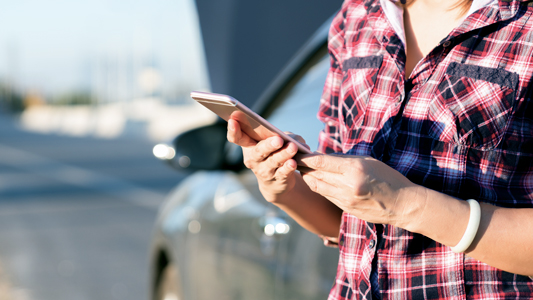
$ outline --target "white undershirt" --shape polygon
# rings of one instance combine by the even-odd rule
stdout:
[[[403,22],[403,7],[397,5],[393,2],[389,0],[380,0],[381,5],[384,12],[387,18],[391,24],[396,33],[400,37],[405,47],[406,43],[405,32]],[[473,0],[470,8],[468,12],[464,17],[463,20],[473,13],[482,8],[497,2],[497,0]]]

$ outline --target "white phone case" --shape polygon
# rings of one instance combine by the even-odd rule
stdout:
[[[243,104],[232,97],[227,95],[194,91],[189,95],[196,101],[215,113],[223,119],[227,121],[231,118],[237,120],[241,126],[242,130],[254,140],[259,141],[275,135],[279,136],[287,142],[294,142],[298,147],[299,152],[306,154],[313,154],[310,150],[263,118]]]

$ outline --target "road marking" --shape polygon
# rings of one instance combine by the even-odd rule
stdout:
[[[92,190],[116,197],[140,206],[157,209],[164,199],[166,195],[147,189],[140,187],[125,180],[104,174],[81,168],[50,159],[30,152],[14,148],[0,144],[0,163],[14,168],[20,170],[62,183]],[[3,187],[0,184],[0,193]]]

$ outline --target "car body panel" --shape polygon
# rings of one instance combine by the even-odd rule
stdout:
[[[161,208],[155,226],[152,248],[152,278],[154,290],[157,284],[162,264],[171,263],[176,266],[180,274],[183,299],[190,300],[225,299],[326,299],[335,277],[338,257],[338,249],[325,247],[320,238],[304,229],[296,223],[284,212],[264,199],[259,191],[257,180],[250,170],[242,169],[194,171],[169,194],[168,199]],[[280,129],[294,132],[303,136],[313,150],[317,148],[319,131],[324,127],[316,118],[322,89],[329,66],[326,44],[327,30],[322,27],[317,34],[274,82],[273,87],[265,92],[255,109]],[[228,143],[226,156],[238,157],[240,148]]]

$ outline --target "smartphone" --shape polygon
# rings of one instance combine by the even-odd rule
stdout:
[[[223,119],[227,121],[230,119],[234,119],[239,122],[242,130],[249,136],[256,141],[260,141],[273,136],[280,136],[284,141],[295,143],[298,147],[298,151],[305,154],[312,154],[312,152],[302,144],[280,130],[243,104],[232,97],[227,95],[194,91],[190,93],[191,98],[215,113]]]

